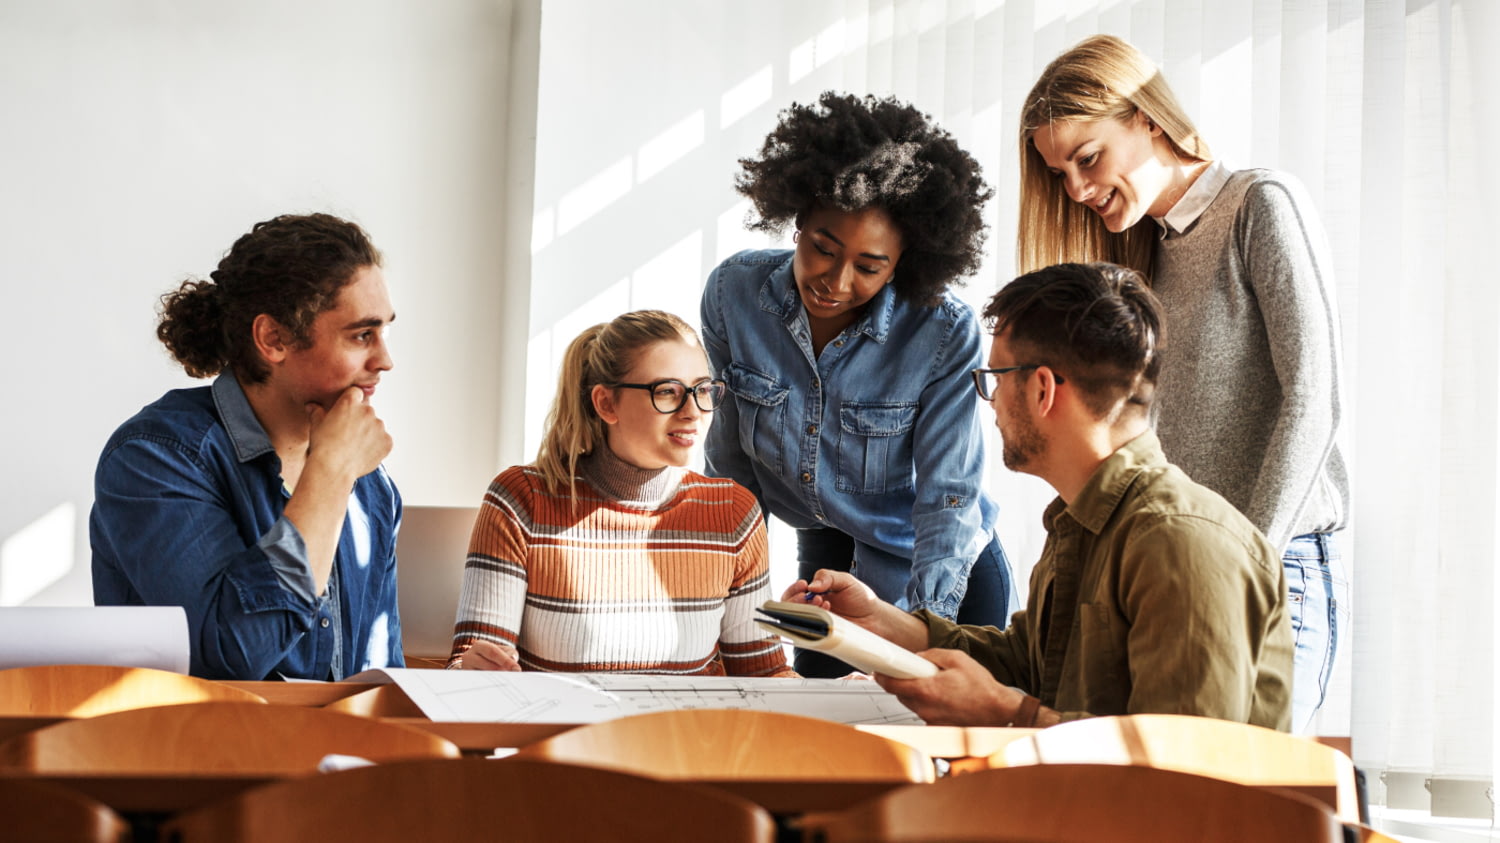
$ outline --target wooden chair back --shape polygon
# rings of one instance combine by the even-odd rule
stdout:
[[[0,670],[0,717],[89,717],[118,711],[162,705],[214,701],[266,703],[265,699],[253,693],[204,679],[155,669],[106,665],[75,665],[32,666]]]
[[[210,702],[130,710],[90,718],[64,721],[18,735],[0,744],[0,767],[41,773],[66,775],[228,773],[249,776],[302,775],[316,770],[321,759],[328,754],[343,754],[379,761],[408,758],[457,757],[461,752],[452,742],[415,728],[316,708],[229,702]]]
[[[821,780],[923,782],[933,780],[934,768],[929,757],[916,748],[836,722],[781,713],[738,709],[690,709],[648,713],[580,726],[520,749],[520,757],[610,768],[670,779],[800,781]]]
[[[1341,843],[1343,828],[1324,804],[1289,791],[1253,788],[1217,779],[1145,767],[1062,764],[994,769],[942,779],[933,784],[904,787],[869,802],[821,819],[820,836],[829,843],[868,841],[911,843],[918,841],[1050,841],[1054,843],[1203,843]]]
[[[31,843],[121,843],[128,839],[129,825],[121,816],[107,806],[72,790],[53,784],[0,776],[0,817],[4,818],[0,828],[0,838]]]
[[[396,717],[419,718],[424,716],[420,708],[396,684],[379,684],[322,706],[325,710],[338,711],[365,717]]]
[[[363,843],[404,843],[415,840],[455,840],[555,841],[559,840],[722,841],[770,843],[776,831],[771,816],[758,806],[716,790],[654,780],[613,771],[537,761],[462,759],[454,760],[398,762],[278,783],[250,790],[233,799],[177,817],[165,826],[163,840],[178,843],[271,843],[326,843],[330,840],[357,840]]]
[[[1354,765],[1347,755],[1318,742],[1254,725],[1186,715],[1143,714],[1078,720],[1041,730],[1026,739],[1013,742],[991,758],[991,766],[1087,763],[1147,766],[1211,777],[1253,786],[1287,787],[1331,805],[1344,822],[1360,821]]]

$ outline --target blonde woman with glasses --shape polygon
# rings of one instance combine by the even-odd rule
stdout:
[[[792,676],[779,643],[753,625],[753,610],[771,596],[764,520],[754,495],[732,481],[705,477],[684,467],[725,396],[724,382],[711,378],[705,353],[693,329],[676,316],[661,311],[635,311],[586,330],[567,348],[544,438],[535,463],[505,469],[485,494],[471,539],[457,615],[450,668],[598,672],[608,671],[703,675]]]
[[[1347,522],[1349,484],[1338,440],[1342,412],[1339,327],[1326,237],[1304,188],[1289,174],[1267,169],[1234,169],[1214,157],[1153,63],[1126,41],[1102,35],[1086,39],[1051,62],[1024,101],[1020,127],[1021,193],[1018,250],[1021,273],[1062,262],[1111,261],[1144,272],[1165,309],[1167,338],[1156,406],[1156,428],[1167,458],[1236,506],[1283,552],[1296,642],[1293,729],[1305,730],[1324,698],[1340,634],[1347,630],[1347,584],[1334,534]]]

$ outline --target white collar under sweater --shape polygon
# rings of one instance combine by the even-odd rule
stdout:
[[[1221,160],[1213,160],[1163,218],[1153,218],[1161,228],[1160,236],[1164,238],[1173,234],[1182,234],[1194,223],[1211,204],[1228,181],[1233,171]]]

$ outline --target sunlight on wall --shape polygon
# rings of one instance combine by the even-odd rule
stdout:
[[[846,47],[846,37],[849,33],[849,28],[845,19],[839,19],[814,37],[798,45],[791,50],[789,60],[788,82],[795,84],[814,70],[841,56],[854,46]]]
[[[685,295],[685,289],[696,282],[702,282],[701,264],[703,245],[703,231],[699,229],[673,244],[637,268],[630,277],[630,309],[652,308],[677,313],[696,328],[699,321],[697,308],[692,305],[698,297]],[[689,306],[684,306],[685,299]]]
[[[743,81],[733,86],[720,97],[720,128],[725,129],[745,116],[754,109],[770,100],[773,92],[773,73],[770,65],[765,65]]]
[[[557,235],[561,236],[604,209],[627,194],[632,187],[633,176],[632,155],[620,159],[560,198],[557,208]]]
[[[746,220],[752,212],[750,200],[742,200],[732,205],[718,216],[716,223],[716,254],[726,257],[748,249],[760,249],[784,247],[791,248],[790,232],[786,232],[779,240],[768,237],[765,233],[750,230],[746,226]]]
[[[537,254],[550,245],[555,235],[555,211],[551,206],[535,211],[532,223],[531,254]]]
[[[60,505],[16,532],[0,545],[0,606],[18,606],[66,575],[73,565],[75,545],[76,507],[71,501]]]
[[[526,462],[533,459],[541,439],[546,412],[551,407],[557,386],[557,373],[569,344],[587,327],[607,321],[631,309],[630,277],[618,280],[584,303],[556,321],[550,328],[539,331],[529,342],[527,351],[528,369],[526,404],[528,408],[524,452]]]
[[[705,114],[702,109],[698,109],[654,138],[643,144],[638,151],[636,159],[636,184],[642,183],[663,170],[703,144],[705,135]]]

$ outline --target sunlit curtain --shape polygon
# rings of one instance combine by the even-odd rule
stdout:
[[[1500,168],[1493,115],[1500,65],[1482,10],[1460,2],[1034,2],[966,0],[852,1],[821,8],[828,24],[808,48],[811,62],[837,62],[847,88],[908,98],[933,114],[979,156],[996,188],[989,269],[965,293],[976,304],[1010,277],[1014,264],[1017,118],[1021,100],[1042,67],[1061,50],[1096,31],[1122,35],[1154,57],[1217,154],[1236,165],[1284,168],[1304,180],[1323,216],[1335,257],[1345,339],[1355,517],[1344,546],[1354,577],[1354,631],[1343,648],[1344,663],[1318,731],[1353,736],[1356,761],[1370,771],[1373,796],[1396,806],[1489,817],[1496,752],[1496,689],[1497,431],[1499,281],[1494,253],[1496,193],[1484,170]],[[1006,508],[1001,531],[1022,571],[1037,555],[1044,488],[1006,473],[997,462],[991,485]]]

